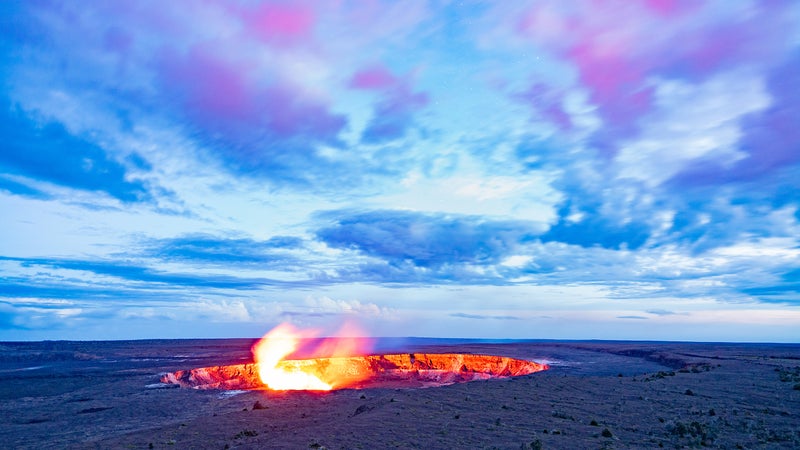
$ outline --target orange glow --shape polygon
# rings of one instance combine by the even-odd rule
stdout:
[[[441,386],[456,383],[527,375],[548,369],[548,365],[502,356],[450,353],[404,353],[378,355],[320,358],[300,360],[283,360],[278,365],[280,370],[285,373],[313,374],[319,382],[326,383],[331,389],[350,388],[419,388]],[[240,364],[236,365],[206,367],[163,374],[161,382],[196,389],[221,389],[230,390],[253,389],[268,389],[260,379],[258,364]]]
[[[360,334],[359,330],[350,324],[345,325],[337,334],[349,337],[324,338],[311,348],[301,348],[304,340],[310,340],[318,334],[314,331],[302,331],[288,324],[281,324],[269,332],[254,345],[252,350],[261,382],[270,390],[310,390],[325,391],[359,382],[369,376],[367,372],[354,367],[338,367],[346,361],[340,358],[366,353],[371,341],[351,337],[356,334]],[[307,359],[286,360],[287,357],[301,351]],[[321,358],[327,358],[328,364],[322,365],[316,363]]]
[[[254,363],[199,368],[164,374],[161,380],[165,383],[200,389],[264,389],[280,391],[293,390],[327,391],[346,388],[373,388],[430,387],[477,380],[522,376],[549,369],[547,364],[501,356],[453,353],[408,353],[375,355],[370,353],[373,343],[371,339],[356,337],[363,333],[352,325],[346,325],[337,333],[340,337],[319,339],[315,330],[299,330],[288,324],[282,324],[270,331],[253,346]]]

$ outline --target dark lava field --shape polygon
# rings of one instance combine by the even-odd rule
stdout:
[[[579,341],[488,342],[412,339],[387,341],[383,347],[394,352],[455,353],[502,356],[549,364],[549,370],[511,378],[482,380],[436,387],[344,389],[327,392],[193,389],[160,382],[165,373],[195,368],[250,363],[252,339],[220,340],[161,340],[86,342],[53,341],[0,343],[0,440],[6,448],[211,448],[295,448],[299,449],[454,448],[544,449],[553,448],[800,448],[800,345]]]

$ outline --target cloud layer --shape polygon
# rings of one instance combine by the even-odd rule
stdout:
[[[282,320],[323,328],[363,315],[377,334],[442,336],[795,340],[800,339],[800,130],[800,7],[796,2],[591,0],[578,6],[554,0],[507,3],[262,1],[110,2],[88,5],[50,0],[6,3],[0,6],[0,245],[0,337],[9,339],[139,337],[170,324],[171,335],[255,335]],[[118,335],[103,334],[111,323]]]

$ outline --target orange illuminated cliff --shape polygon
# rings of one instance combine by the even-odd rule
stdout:
[[[258,363],[208,367],[169,373],[162,376],[162,382],[202,389],[261,389],[284,390],[294,389],[315,390],[327,390],[347,388],[386,387],[419,387],[438,386],[460,382],[526,375],[544,370],[549,366],[530,361],[490,355],[405,353],[399,354],[336,357],[295,360],[281,360],[276,367],[283,373],[304,378],[312,377],[316,380],[314,384],[294,388],[292,384],[275,386],[263,382],[260,376]]]

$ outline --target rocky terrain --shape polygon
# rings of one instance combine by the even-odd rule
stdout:
[[[498,343],[416,341],[396,350],[432,353],[469,353],[511,357],[549,364],[550,370],[512,378],[484,380],[423,389],[411,388],[346,389],[327,392],[285,392],[190,389],[160,382],[165,373],[212,366],[250,363],[251,340],[157,340],[149,341],[0,343],[0,415],[0,439],[8,448],[313,448],[510,448],[800,448],[800,345],[621,342],[532,342]]]

